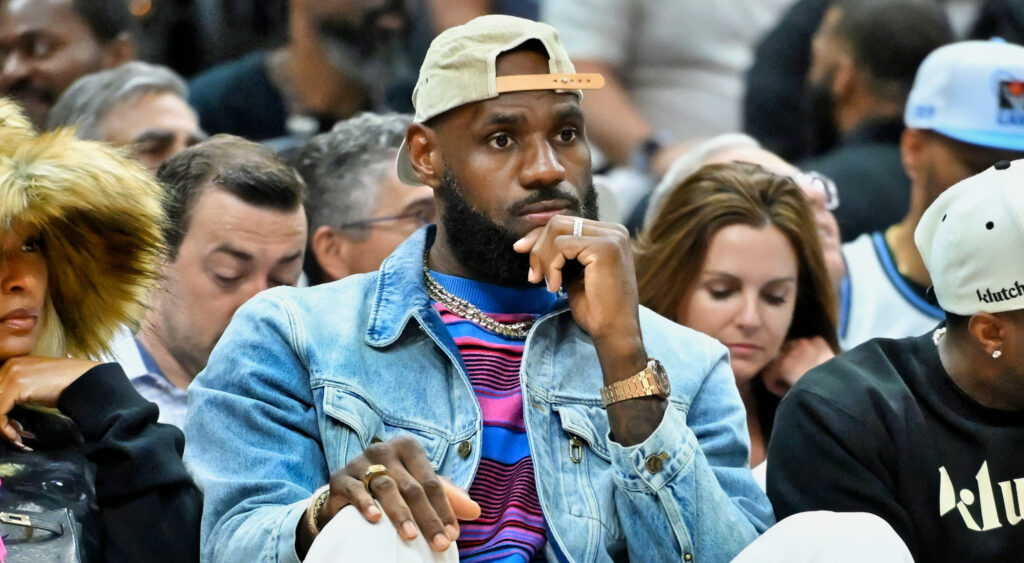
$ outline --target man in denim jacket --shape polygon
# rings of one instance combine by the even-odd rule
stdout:
[[[204,561],[300,561],[330,518],[350,504],[369,522],[388,517],[403,540],[421,535],[439,552],[456,540],[462,560],[547,561],[728,561],[774,521],[770,506],[750,474],[744,413],[722,345],[639,307],[629,240],[622,226],[598,222],[579,89],[601,87],[601,76],[577,74],[550,26],[504,16],[486,16],[440,34],[427,54],[413,99],[418,112],[397,160],[400,179],[434,187],[441,224],[421,229],[394,252],[376,272],[300,291],[284,287],[263,293],[240,309],[190,390],[186,460],[206,495],[202,537]],[[446,479],[480,502],[484,515],[476,516]]]

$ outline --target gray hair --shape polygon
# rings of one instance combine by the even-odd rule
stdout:
[[[711,138],[697,144],[681,155],[674,161],[659,183],[652,192],[643,222],[645,228],[649,226],[660,210],[666,197],[687,178],[705,165],[708,160],[723,152],[740,148],[760,148],[761,146],[756,139],[741,133],[726,133]]]
[[[172,70],[166,67],[138,61],[132,61],[114,68],[89,74],[80,78],[64,91],[50,112],[46,128],[50,130],[70,126],[77,126],[77,137],[84,139],[100,140],[99,123],[106,114],[119,105],[136,100],[146,94],[167,92],[187,100],[188,89],[184,80]]]
[[[337,123],[330,132],[317,135],[304,144],[293,160],[293,164],[308,185],[307,213],[310,236],[321,226],[337,227],[368,218],[377,205],[377,187],[382,176],[389,167],[393,168],[396,154],[412,121],[411,115],[393,113],[379,114],[366,112]],[[366,234],[364,230],[351,233],[357,237]]]

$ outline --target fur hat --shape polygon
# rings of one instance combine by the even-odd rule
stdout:
[[[14,222],[28,225],[41,231],[48,270],[48,311],[53,310],[55,319],[45,318],[36,353],[97,357],[108,350],[108,344],[121,325],[136,326],[144,314],[147,293],[154,283],[163,259],[162,227],[164,218],[161,202],[164,193],[154,178],[140,165],[113,148],[100,143],[75,139],[71,129],[36,135],[29,128],[4,126],[4,120],[17,124],[17,115],[0,99],[0,226],[8,230]]]
[[[33,131],[31,123],[25,115],[20,106],[6,98],[0,98],[0,129],[5,129],[9,128],[22,133],[30,133]]]

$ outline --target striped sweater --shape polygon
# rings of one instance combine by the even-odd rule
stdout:
[[[460,560],[464,562],[526,562],[543,559],[542,549],[546,539],[545,524],[535,486],[533,466],[523,419],[523,402],[519,376],[524,340],[505,337],[489,331],[474,322],[458,317],[440,303],[434,303],[458,348],[483,414],[483,428],[481,462],[468,493],[482,508],[481,517],[473,522],[463,522],[458,542]],[[472,303],[494,319],[503,322],[516,322],[548,312],[556,298],[543,288],[508,288],[431,272],[435,279],[451,293]]]

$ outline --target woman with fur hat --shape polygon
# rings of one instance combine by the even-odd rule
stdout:
[[[157,424],[158,408],[138,395],[118,364],[96,362],[120,325],[137,323],[161,258],[161,189],[142,167],[102,144],[75,139],[69,130],[36,136],[13,105],[0,99],[0,433],[7,441],[0,448],[0,510],[29,514],[69,508],[80,527],[78,553],[84,561],[189,561],[198,559],[198,532],[202,498],[181,462],[183,435],[174,427]],[[7,544],[13,558],[18,546]]]

